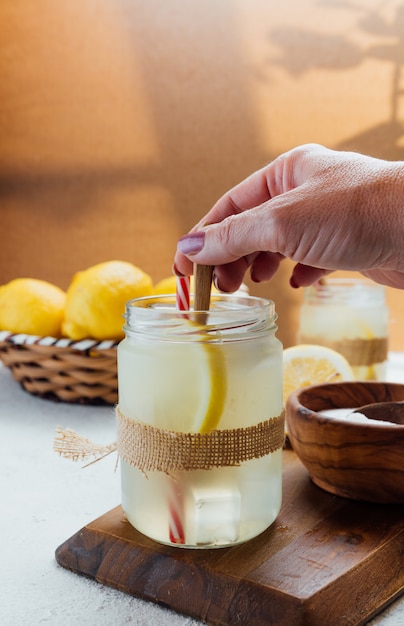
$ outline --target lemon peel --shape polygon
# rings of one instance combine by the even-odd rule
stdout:
[[[212,352],[212,347],[205,343],[204,348],[207,351],[208,361],[210,385],[206,407],[202,406],[199,414],[195,417],[194,426],[194,430],[203,434],[215,430],[218,426],[224,409],[227,385],[224,358],[220,351]],[[200,414],[204,417],[200,420],[199,418]]]
[[[196,332],[195,340],[195,344],[201,348],[204,358],[200,360],[201,366],[199,370],[201,386],[202,386],[201,401],[198,405],[197,411],[193,418],[193,422],[192,431],[205,434],[210,432],[218,427],[225,405],[227,390],[227,376],[225,356],[220,346],[211,343],[211,338],[205,327],[198,324],[188,319],[187,323],[193,326]]]

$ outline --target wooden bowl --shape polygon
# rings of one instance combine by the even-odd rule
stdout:
[[[297,455],[308,470],[311,479],[318,486],[328,492],[351,499],[380,503],[404,503],[404,425],[370,420],[365,423],[355,423],[347,416],[342,414],[337,417],[324,415],[324,411],[362,407],[373,403],[404,400],[404,385],[393,383],[369,382],[343,382],[306,387],[292,394],[286,403],[286,416],[289,439]]]

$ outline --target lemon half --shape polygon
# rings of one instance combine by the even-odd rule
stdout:
[[[344,356],[330,348],[321,345],[302,344],[286,348],[283,352],[283,401],[285,402],[291,393],[301,388],[312,385],[332,382],[351,381],[355,378],[352,368]]]

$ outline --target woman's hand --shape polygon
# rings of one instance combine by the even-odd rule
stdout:
[[[179,240],[174,266],[178,273],[191,274],[193,262],[214,265],[215,284],[223,291],[235,291],[242,282],[245,272],[249,269],[253,281],[258,282],[271,279],[283,258],[288,258],[296,262],[290,281],[293,287],[309,285],[334,270],[356,270],[377,282],[404,289],[404,163],[385,161],[354,153],[332,151],[318,145],[305,145],[285,153],[226,193],[188,234]]]

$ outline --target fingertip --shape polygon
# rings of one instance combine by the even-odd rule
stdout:
[[[188,276],[192,275],[193,271],[193,262],[177,250],[174,256],[173,260],[172,271],[175,276],[180,277]]]
[[[184,275],[177,267],[175,263],[172,266],[172,273],[176,276],[180,278],[181,278],[185,277],[185,273]]]
[[[296,281],[294,276],[292,275],[290,278],[289,282],[290,286],[294,289],[298,289],[299,288],[299,284]]]
[[[212,277],[212,281],[213,283],[215,288],[219,291],[223,291],[224,290],[220,287],[219,280],[219,279],[215,272],[214,272]]]
[[[293,288],[306,287],[311,285],[319,280],[331,272],[333,270],[326,270],[321,268],[305,265],[299,263],[294,267],[292,275],[290,279],[290,284]]]
[[[236,262],[228,265],[223,265],[215,266],[214,270],[213,279],[215,287],[220,291],[226,293],[232,293],[238,289],[239,289],[241,283],[245,272],[245,262],[240,260]]]

